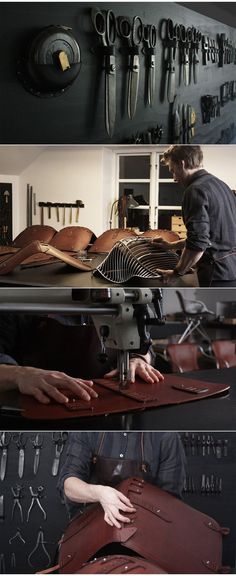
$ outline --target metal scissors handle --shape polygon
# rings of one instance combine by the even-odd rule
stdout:
[[[66,431],[61,431],[59,432],[52,432],[52,438],[54,443],[57,444],[62,444],[66,443],[66,442],[68,438],[68,432]]]
[[[153,48],[156,46],[157,40],[157,30],[156,26],[152,24],[150,25],[148,24],[143,27],[143,39],[147,44],[148,48]]]
[[[23,449],[25,446],[28,438],[27,437],[26,435],[25,437],[23,432],[18,432],[20,433],[14,433],[13,436],[13,440],[16,444],[19,450]]]
[[[97,8],[93,8],[91,15],[92,21],[96,32],[101,38],[103,46],[110,46],[115,43],[116,35],[116,18],[114,13],[112,10],[102,11]]]
[[[2,431],[0,435],[0,447],[3,448],[7,448],[10,442],[11,438],[11,433]]]
[[[43,435],[39,433],[37,433],[36,436],[31,438],[31,441],[35,449],[40,448],[42,446],[43,442]]]
[[[170,41],[179,41],[181,36],[181,27],[180,25],[176,23],[175,26],[172,19],[167,19],[166,24],[166,39]]]
[[[140,45],[143,39],[143,23],[140,17],[137,15],[133,17],[132,24],[130,20],[126,17],[120,17],[118,20],[119,33],[121,37],[127,40],[130,47],[134,47]]]

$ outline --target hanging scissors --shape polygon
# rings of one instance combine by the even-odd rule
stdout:
[[[18,432],[20,433],[14,433],[13,436],[13,440],[16,444],[18,448],[19,452],[18,469],[18,473],[19,479],[23,477],[24,470],[25,452],[25,446],[28,439],[28,437],[22,432]]]
[[[116,114],[116,65],[115,54],[116,26],[116,18],[112,10],[102,11],[94,7],[91,13],[92,23],[97,34],[101,40],[103,48],[103,52],[105,63],[104,70],[105,68],[105,123],[107,132],[110,137],[112,137],[114,129]]]
[[[145,25],[143,29],[143,39],[147,46],[146,51],[148,55],[148,64],[147,68],[148,70],[147,93],[147,100],[149,105],[152,106],[153,104],[155,88],[155,48],[157,41],[157,31],[156,26],[152,24],[153,25]]]
[[[180,24],[174,24],[173,19],[166,19],[162,21],[161,30],[161,37],[164,42],[164,46],[168,49],[167,64],[166,73],[167,71],[167,96],[169,103],[173,103],[176,93],[176,72],[175,65],[176,53],[176,49],[179,43],[180,39]],[[163,33],[163,28],[164,30],[164,36]]]
[[[129,61],[128,93],[128,102],[127,107],[128,115],[131,120],[134,117],[137,105],[140,70],[139,51],[139,47],[143,39],[143,23],[140,17],[136,15],[133,18],[132,23],[127,17],[120,17],[118,20],[118,28],[120,37],[126,40],[128,45]]]
[[[8,448],[11,438],[11,433],[7,432],[2,431],[0,437],[0,448],[2,448],[2,452],[0,468],[0,480],[4,480],[6,472],[7,462],[8,452]]]
[[[35,451],[34,461],[33,468],[34,475],[36,475],[38,470],[40,458],[40,452],[43,442],[43,436],[41,433],[37,433],[36,436],[31,439],[31,441],[34,447]]]

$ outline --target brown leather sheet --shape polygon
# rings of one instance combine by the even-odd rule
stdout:
[[[67,405],[61,405],[52,403],[48,405],[39,404],[32,396],[22,396],[21,402],[21,406],[25,411],[21,413],[25,418],[36,419],[46,419],[50,420],[55,419],[87,417],[116,413],[122,413],[132,411],[143,410],[148,408],[179,404],[190,402],[222,394],[227,393],[230,387],[229,385],[218,384],[199,381],[171,374],[165,376],[165,380],[156,384],[149,384],[138,380],[129,387],[121,392],[119,390],[117,381],[105,379],[94,380],[95,384],[94,388],[98,393],[99,397],[88,402],[72,397],[71,393],[67,393],[70,400]]]
[[[41,242],[49,243],[52,239],[57,233],[56,229],[50,226],[44,225],[32,225],[23,230],[14,240],[12,244],[13,246],[18,248],[22,248],[34,241],[37,240]]]
[[[33,256],[38,255],[38,259],[41,256],[45,257],[45,254],[53,257],[65,263],[66,264],[83,271],[91,271],[91,267],[85,263],[81,260],[73,257],[66,253],[48,244],[44,244],[38,241],[35,241],[21,249],[12,255],[3,256],[0,261],[0,275],[5,275],[11,272],[17,266],[23,263],[28,259]]]
[[[138,574],[163,574],[167,573],[157,566],[140,557],[129,556],[123,555],[111,555],[103,557],[97,558],[85,564],[78,570],[77,574],[110,574],[114,573],[119,574],[125,574],[129,573]]]
[[[88,251],[95,253],[108,253],[118,241],[129,238],[152,238],[161,237],[166,240],[171,242],[179,239],[179,235],[177,233],[170,230],[164,230],[160,229],[144,231],[146,232],[139,234],[138,235],[135,231],[127,229],[121,229],[113,229],[107,230],[97,238]]]
[[[123,523],[120,529],[109,526],[104,520],[104,512],[100,504],[96,504],[90,507],[81,515],[76,516],[70,523],[65,532],[62,539],[59,554],[59,567],[61,573],[76,573],[82,564],[95,555],[99,556],[99,550],[110,543],[117,542],[160,567],[168,573],[191,574],[199,574],[219,573],[222,569],[222,535],[229,533],[228,529],[221,528],[215,520],[193,508],[167,492],[138,478],[130,478],[121,482],[116,488],[129,498],[137,510],[132,515],[132,524]]]

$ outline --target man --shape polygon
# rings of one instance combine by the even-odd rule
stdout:
[[[85,504],[95,503],[99,502],[104,511],[104,520],[110,525],[121,529],[121,522],[130,523],[135,509],[128,498],[114,487],[122,480],[134,476],[143,477],[146,481],[154,484],[178,497],[181,497],[185,474],[185,457],[183,447],[179,435],[172,432],[75,432],[70,434],[66,460],[60,472],[58,487],[61,493],[65,495],[65,500],[70,518],[83,509]],[[129,516],[123,516],[125,512]]]
[[[74,394],[86,401],[98,396],[93,387],[92,378],[106,377],[111,378],[117,376],[116,363],[116,357],[108,352],[108,357],[105,364],[101,364],[98,359],[99,347],[100,343],[93,325],[72,324],[76,321],[67,317],[52,318],[7,314],[0,315],[0,392],[17,388],[22,394],[28,394],[33,396],[40,402],[46,404],[53,400],[60,403],[67,403],[68,399],[63,390],[68,389]],[[130,362],[131,374],[131,383],[137,375],[146,382],[153,383],[163,380],[163,376],[151,364],[152,358],[150,353],[145,356],[132,357]],[[76,322],[80,322],[79,316]]]
[[[174,270],[159,270],[166,285],[174,284],[175,280],[189,271],[195,265],[200,286],[225,287],[236,286],[236,197],[230,188],[223,182],[202,168],[203,154],[200,146],[190,146],[176,145],[170,147],[164,152],[163,163],[168,166],[173,176],[174,181],[184,185],[184,192],[182,206],[183,219],[187,230],[187,237],[185,242],[181,240],[173,243],[163,242],[160,238],[153,241],[170,249],[183,248],[180,259]]]

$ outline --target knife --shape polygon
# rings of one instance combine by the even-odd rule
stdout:
[[[143,33],[144,34],[143,38],[147,45],[146,52],[148,57],[147,60],[147,68],[148,72],[147,83],[147,101],[150,106],[154,105],[153,104],[155,89],[155,48],[157,40],[157,30],[155,25],[145,25]]]

